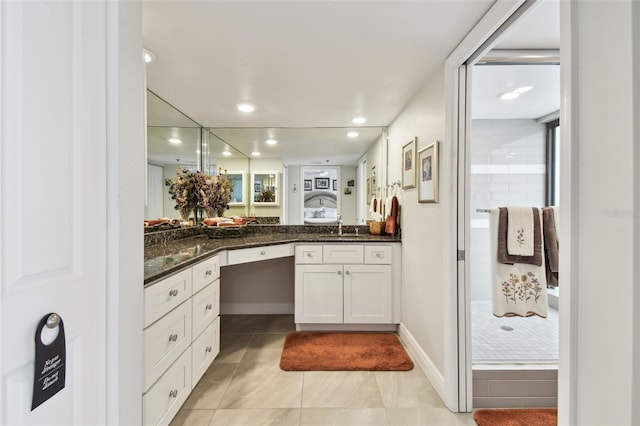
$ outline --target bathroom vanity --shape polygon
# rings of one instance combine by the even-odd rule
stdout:
[[[221,270],[228,266],[246,264],[247,268],[260,268],[262,262],[280,258],[293,258],[294,276],[295,299],[294,308],[296,328],[309,330],[395,330],[400,320],[400,238],[360,234],[338,235],[303,226],[273,226],[255,228],[261,231],[234,238],[210,239],[202,235],[150,244],[145,249],[144,375],[143,420],[145,425],[168,425],[220,351],[220,300]]]

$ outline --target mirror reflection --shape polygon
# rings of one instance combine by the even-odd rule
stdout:
[[[204,128],[151,91],[147,91],[147,197],[145,209],[145,219],[179,218],[180,214],[170,196],[165,180],[175,178],[179,167],[189,170],[201,170],[213,175],[225,172],[233,185],[233,195],[225,216],[253,216],[274,218],[281,224],[333,224],[340,218],[344,224],[364,224],[367,218],[367,202],[373,192],[368,182],[376,180],[382,184],[384,176],[375,176],[375,170],[385,170],[382,166],[386,160],[386,130],[381,127],[335,128]]]
[[[233,185],[233,196],[225,215],[248,215],[248,210],[246,177],[249,171],[249,158],[234,147],[194,121],[150,90],[147,90],[147,199],[145,205],[145,219],[180,218],[180,213],[175,208],[176,203],[171,197],[166,181],[175,178],[179,168],[187,170],[202,170],[212,175],[226,172]]]

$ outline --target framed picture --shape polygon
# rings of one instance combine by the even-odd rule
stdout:
[[[402,147],[402,189],[406,189],[415,188],[415,180],[416,158],[416,153],[417,137],[416,137]]]
[[[337,191],[337,180],[334,179],[332,182],[332,187],[333,191]]]
[[[418,151],[417,160],[417,164],[419,172],[418,177],[418,203],[438,203],[438,143],[437,141],[432,144]]]
[[[316,177],[315,180],[315,188],[318,189],[329,189],[330,187],[330,178],[324,178]]]
[[[305,179],[304,182],[304,191],[311,191],[312,189],[312,180],[310,179]]]

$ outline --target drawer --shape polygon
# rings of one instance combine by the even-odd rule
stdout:
[[[244,249],[232,250],[228,251],[228,265],[238,264],[258,261],[276,258],[292,256],[294,255],[293,244],[282,244],[276,245]]]
[[[218,354],[220,350],[220,317],[217,317],[192,344],[192,388],[194,388]]]
[[[148,326],[161,317],[191,297],[192,287],[192,268],[188,269],[171,276],[144,289],[144,327]]]
[[[191,343],[191,324],[192,316],[191,307],[191,302],[187,301],[160,319],[151,326],[144,330],[144,365],[145,371],[144,378],[145,390],[149,389],[151,386]]]
[[[192,339],[195,340],[203,331],[219,314],[220,307],[219,302],[220,280],[218,279],[197,293],[192,298],[192,313],[193,317],[192,326]]]
[[[334,245],[323,245],[323,263],[328,264],[340,264],[363,263],[363,245],[341,244],[336,244]]]
[[[364,264],[392,264],[392,247],[388,245],[364,245]]]
[[[194,294],[220,277],[220,264],[218,256],[215,256],[193,266],[193,292]]]
[[[323,258],[322,254],[323,250],[322,245],[298,245],[295,249],[295,262],[298,264],[320,264],[323,262]]]
[[[191,391],[191,348],[187,348],[181,355],[160,378],[149,391],[144,394],[143,399],[143,423],[145,426],[168,425],[175,416],[188,397]]]

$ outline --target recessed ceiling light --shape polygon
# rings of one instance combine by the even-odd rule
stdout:
[[[277,140],[276,140],[272,138],[265,140],[265,142],[266,144],[271,145],[275,145],[277,144]]]
[[[355,138],[359,136],[359,133],[354,131],[351,131],[346,134],[347,136],[347,137],[351,138]]]
[[[173,144],[180,144],[182,143],[181,139],[173,137],[174,138],[169,138],[168,141]]]
[[[356,117],[355,116],[352,120],[352,123],[357,124],[363,124],[367,122],[367,118],[360,116]]]
[[[531,86],[523,86],[518,88],[514,90],[512,91],[519,94],[525,93],[533,89],[533,87]]]
[[[499,99],[504,100],[512,100],[520,96],[520,93],[516,93],[515,91],[509,91],[511,92],[506,92],[499,95],[498,94]]]
[[[154,53],[149,50],[145,48],[143,48],[143,58],[146,64],[154,61],[156,59],[156,55]]]
[[[223,151],[222,154],[224,156],[230,156],[233,154],[229,151]]]
[[[262,155],[261,154],[261,153],[257,151],[254,151],[250,154],[255,157]]]
[[[247,103],[242,103],[237,105],[237,108],[239,111],[247,113],[254,112],[256,108],[254,105]]]

